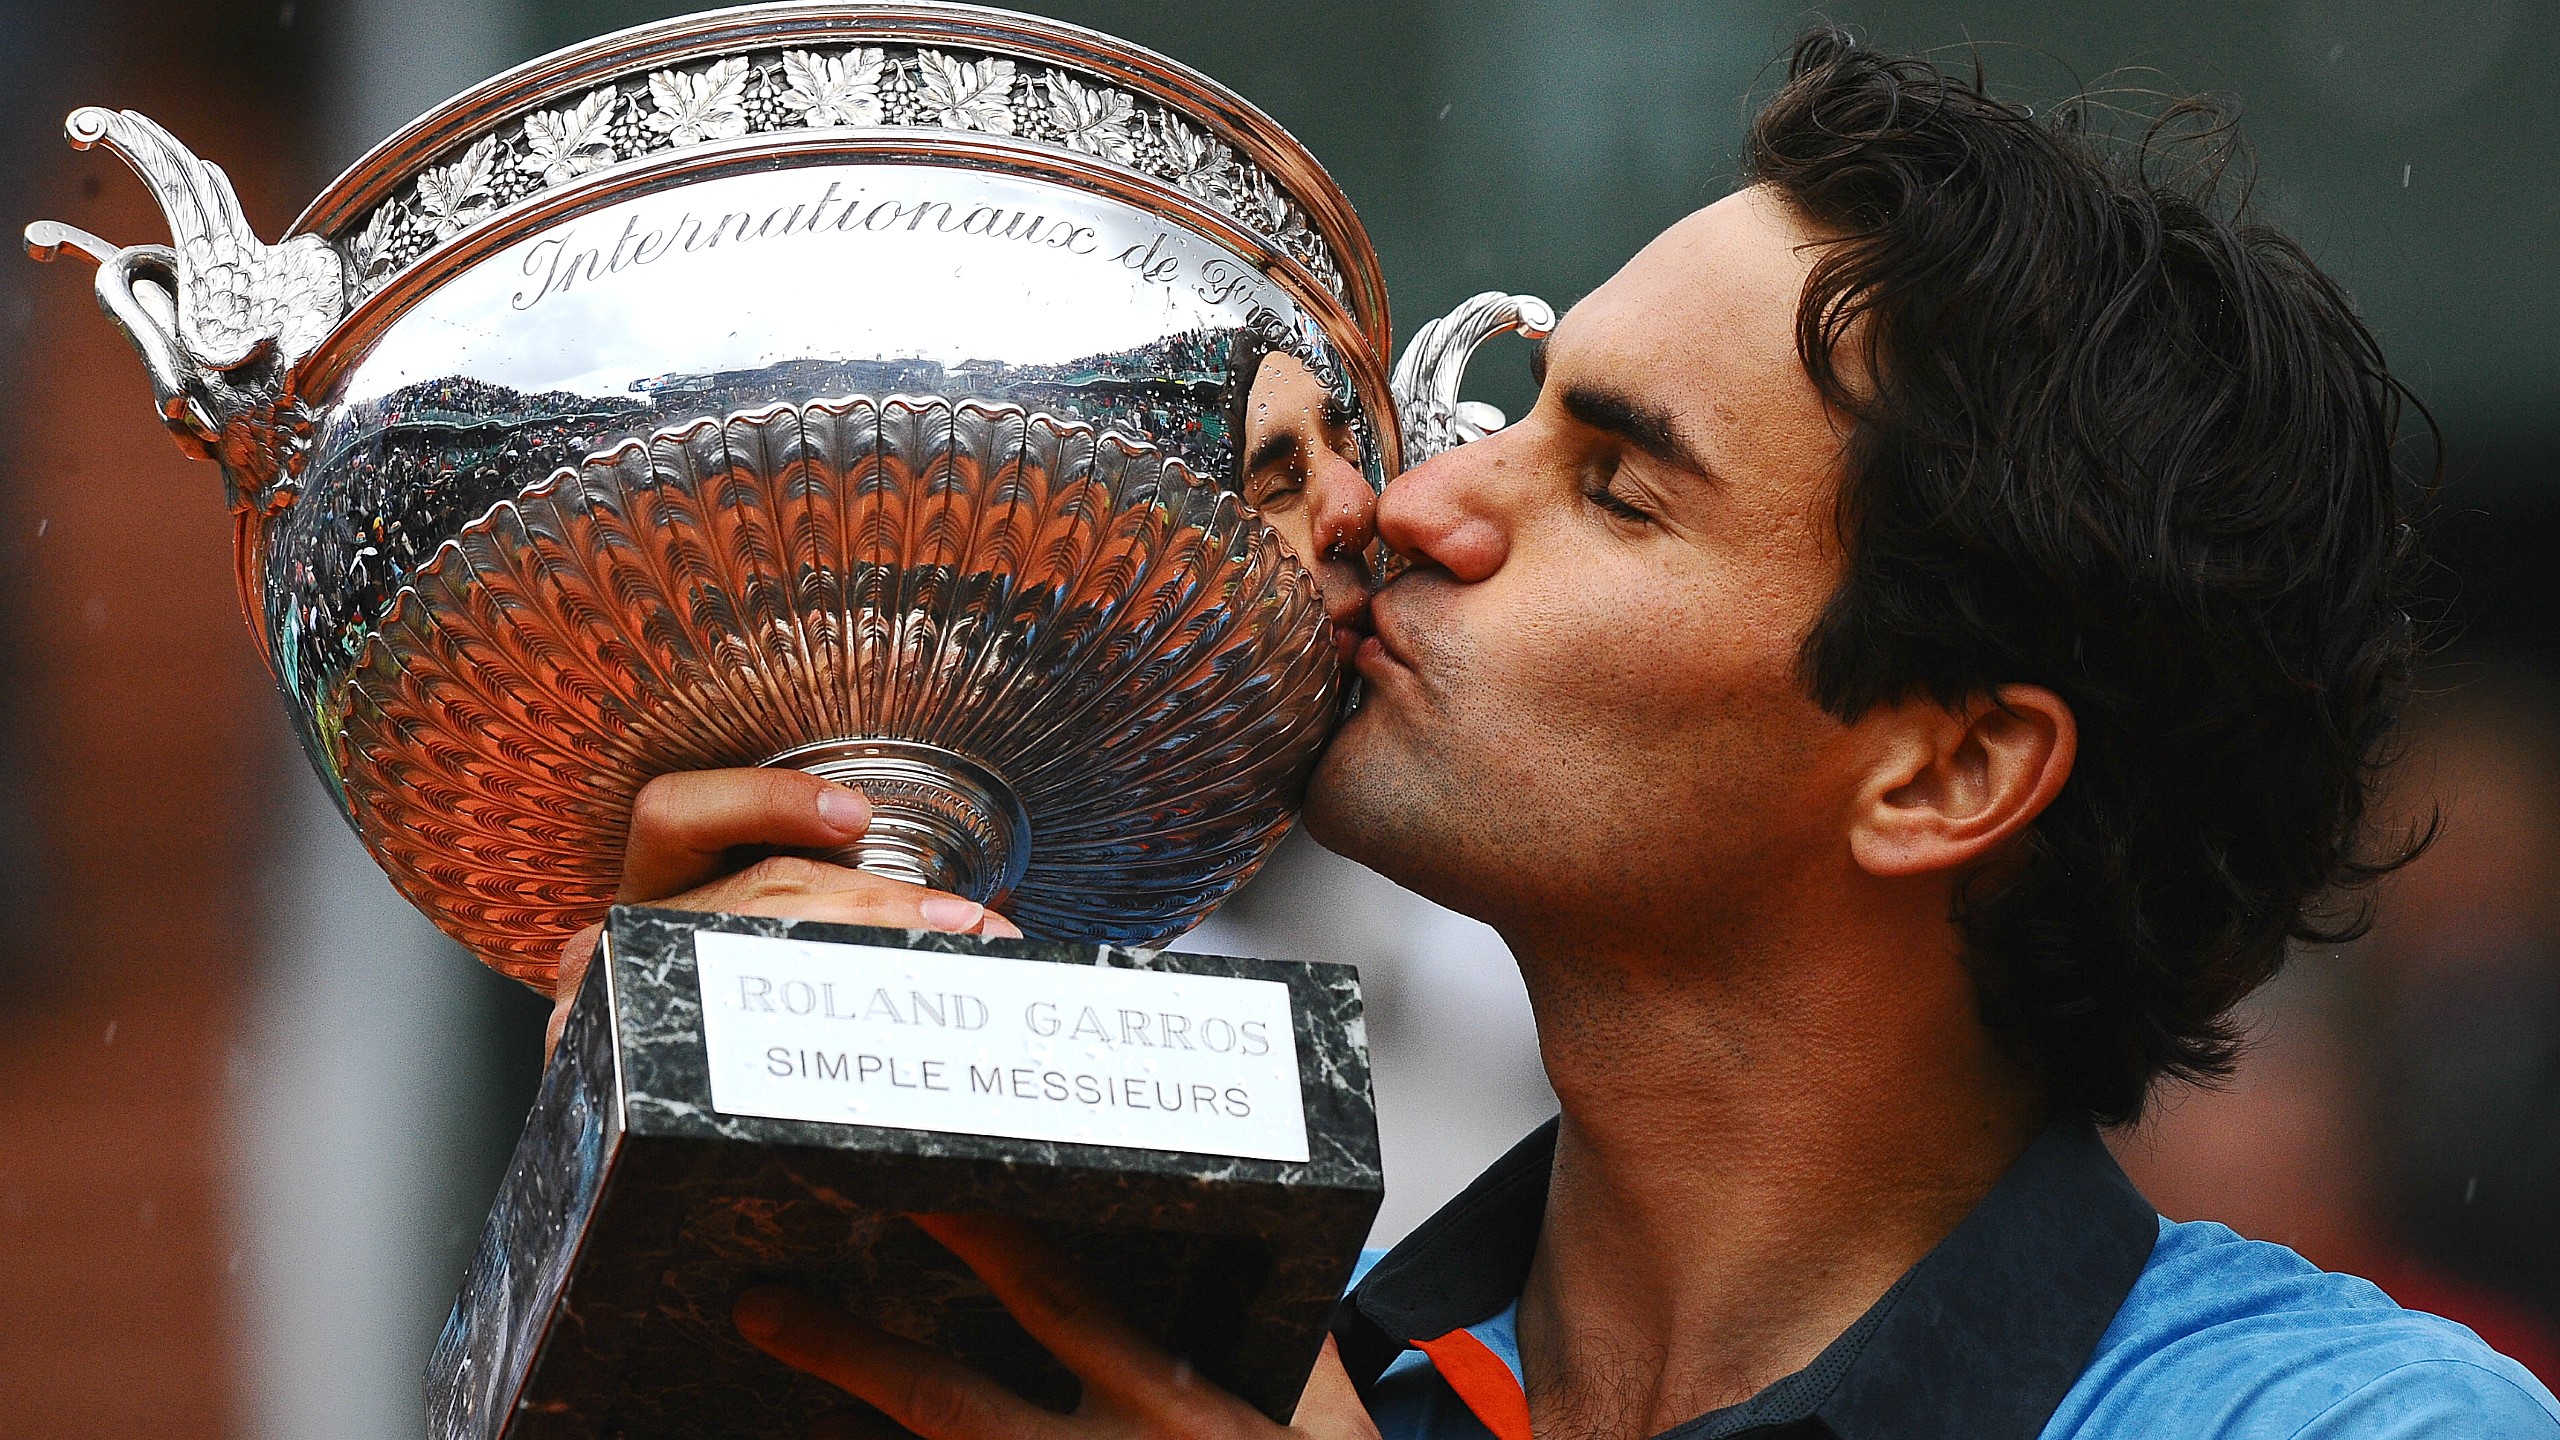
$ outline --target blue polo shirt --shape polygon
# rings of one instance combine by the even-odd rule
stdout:
[[[1660,1440],[2425,1440],[2560,1440],[2560,1403],[2525,1370],[2452,1321],[2400,1308],[2368,1281],[2320,1271],[2281,1246],[2245,1240],[2216,1223],[2168,1223],[2143,1200],[2087,1123],[2057,1121],[1950,1235],[1803,1370],[1744,1402],[1674,1425]],[[1541,1219],[1555,1138],[1551,1121],[1394,1249],[1367,1261],[1335,1315],[1334,1335],[1386,1440],[1527,1440],[1513,1316]]]

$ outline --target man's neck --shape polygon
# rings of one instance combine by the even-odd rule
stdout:
[[[1751,1395],[1809,1363],[1967,1214],[2042,1128],[2045,1104],[1981,1029],[1951,936],[1932,953],[1912,953],[1911,930],[1871,925],[1867,936],[1778,944],[1764,927],[1757,943],[1664,965],[1582,955],[1524,953],[1547,1069],[1563,1106],[1546,1219],[1521,1302],[1519,1339],[1538,1435],[1635,1440]]]

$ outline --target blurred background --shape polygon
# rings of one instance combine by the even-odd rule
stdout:
[[[542,1003],[486,973],[399,903],[309,779],[237,619],[219,477],[178,457],[155,421],[139,364],[93,308],[85,265],[51,270],[0,257],[0,903],[0,1435],[382,1437],[417,1434],[419,1376],[536,1080]],[[2258,203],[2348,284],[2448,435],[2437,604],[2454,627],[2391,803],[2406,815],[2443,807],[2445,841],[2387,893],[2382,927],[2347,951],[2307,954],[2250,1011],[2261,1041],[2235,1085],[2175,1098],[2118,1144],[2150,1195],[2173,1217],[2217,1217],[2467,1322],[2557,1383],[2560,1374],[2560,700],[2550,554],[2560,516],[2560,8],[2538,0],[2157,0],[2145,5],[1844,0],[1826,12],[1897,48],[1973,45],[2002,89],[2041,106],[2087,85],[2236,96],[2263,164]],[[1356,200],[1383,256],[1402,332],[1486,287],[1577,299],[1662,226],[1729,189],[1744,119],[1805,12],[1790,0],[1099,0],[1028,7],[1127,36],[1220,76],[1305,138]],[[229,170],[267,236],[363,149],[450,92],[553,47],[688,7],[609,0],[8,0],[0,20],[0,220],[64,219],[125,244],[166,233],[139,185],[112,159],[65,148],[59,121],[78,102],[141,108]],[[1394,1239],[1548,1111],[1518,980],[1493,936],[1294,839],[1261,879],[1187,943],[1192,948],[1356,961],[1367,979],[1391,1192],[1377,1238]],[[1516,351],[1480,365],[1479,395],[1517,412],[1531,391]]]

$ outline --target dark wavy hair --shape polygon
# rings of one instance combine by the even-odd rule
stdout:
[[[2401,474],[2393,456],[2403,408],[2425,419],[2343,291],[2292,240],[2217,197],[2237,171],[2237,138],[2226,113],[2201,100],[2172,103],[2135,140],[2111,141],[2078,104],[2043,120],[1924,60],[1875,53],[1840,29],[1804,34],[1749,136],[1745,171],[1826,236],[1799,308],[1799,351],[1818,387],[1855,422],[1837,518],[1846,574],[1801,651],[1809,689],[1841,718],[1921,693],[1950,706],[2014,681],[2049,687],[2072,706],[2081,737],[2074,774],[2012,858],[1962,885],[1956,910],[1986,1023],[2070,1106],[2110,1124],[2135,1118],[2159,1078],[2227,1075],[2240,1045],[2229,1011],[2279,969],[2291,941],[2338,943],[2370,923],[2369,883],[2412,856],[2426,837],[2368,835],[2367,796],[2412,683],[2422,639],[2411,609],[2422,561],[2412,518],[2435,481]]]

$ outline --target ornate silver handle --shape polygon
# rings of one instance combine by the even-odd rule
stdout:
[[[39,221],[28,224],[23,235],[29,256],[48,263],[68,248],[98,265],[94,286],[101,307],[141,356],[158,397],[164,419],[182,449],[195,458],[211,459],[219,426],[187,383],[193,368],[176,339],[176,259],[171,247],[158,245],[116,247],[83,230],[59,222]]]
[[[1507,423],[1501,411],[1490,405],[1457,399],[1466,368],[1477,347],[1495,335],[1516,331],[1532,339],[1544,339],[1557,324],[1554,309],[1539,297],[1490,291],[1471,297],[1446,315],[1423,326],[1396,363],[1391,386],[1403,435],[1403,466],[1410,468],[1458,445],[1483,437]]]
[[[78,150],[103,143],[146,181],[170,223],[173,244],[116,247],[72,226],[46,220],[29,225],[24,236],[29,255],[49,262],[67,248],[96,262],[99,303],[145,361],[164,420],[186,454],[222,463],[236,504],[274,507],[291,500],[309,421],[293,392],[293,369],[343,316],[347,302],[343,260],[324,240],[305,234],[270,247],[257,240],[222,169],[199,159],[156,124],[135,112],[84,107],[67,118],[65,135]]]

